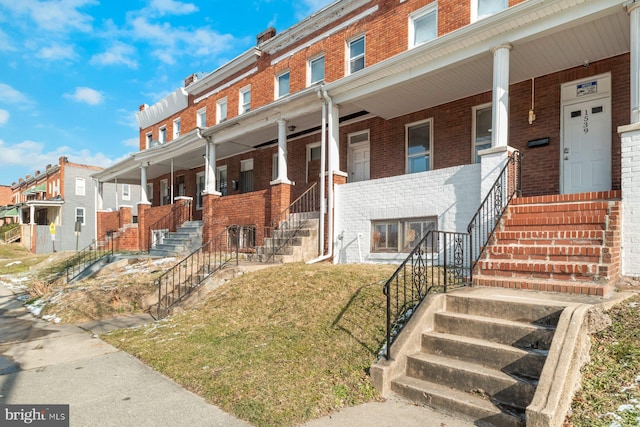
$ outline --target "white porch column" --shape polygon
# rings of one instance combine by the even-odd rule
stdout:
[[[287,163],[288,159],[287,142],[287,121],[283,119],[277,120],[278,126],[278,151],[277,155],[278,161],[278,174],[276,180],[271,182],[270,185],[281,184],[291,184],[291,182],[288,178],[288,167]]]
[[[630,17],[630,87],[631,91],[630,98],[630,107],[631,111],[630,124],[632,124],[640,122],[640,0],[631,0],[625,4]]]
[[[511,45],[505,44],[492,49],[493,55],[493,84],[492,107],[492,147],[504,146],[508,146],[509,108],[509,60]]]
[[[329,108],[328,121],[328,171],[331,173],[340,171],[339,144],[339,106],[332,103]]]
[[[35,207],[34,205],[30,205],[30,220],[29,224],[33,225],[36,224],[35,219]]]
[[[97,180],[95,181],[96,191],[96,210],[100,211],[104,209],[103,194],[103,183]]]
[[[216,146],[209,136],[206,143],[205,164],[205,185],[204,194],[211,194],[220,196],[222,194],[216,191]]]
[[[147,167],[149,166],[142,164],[140,170],[141,174],[141,178],[140,180],[141,184],[140,199],[140,203],[149,204],[149,201],[147,191]]]

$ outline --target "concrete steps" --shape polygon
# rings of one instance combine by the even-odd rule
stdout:
[[[554,335],[556,326],[565,307],[560,303],[518,300],[514,298],[475,297],[464,294],[447,294],[443,310],[435,312],[432,317],[433,325],[422,332],[419,351],[401,357],[406,357],[404,372],[391,381],[391,390],[413,402],[439,408],[441,410],[464,414],[474,419],[478,425],[505,426],[525,426],[525,409],[533,399]]]
[[[176,232],[170,232],[163,238],[161,243],[155,245],[149,252],[151,255],[164,257],[184,255],[188,254],[199,248],[202,244],[202,221],[188,221],[179,226]]]
[[[597,295],[603,295],[609,291],[619,273],[620,234],[619,217],[620,211],[619,192],[606,192],[517,198],[512,202],[474,271],[474,284],[478,285]]]
[[[316,211],[315,213],[295,214],[290,214],[289,221],[282,221],[277,229],[273,231],[273,236],[264,239],[263,246],[256,248],[256,253],[246,255],[250,261],[272,263],[282,263],[306,261],[316,258],[318,255],[318,239],[319,215]]]

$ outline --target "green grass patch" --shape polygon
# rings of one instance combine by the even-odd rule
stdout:
[[[292,426],[326,414],[341,407],[354,405],[377,399],[378,395],[369,380],[368,369],[376,357],[385,335],[385,300],[381,291],[382,283],[394,270],[395,266],[351,265],[347,266],[289,264],[270,268],[236,278],[217,290],[207,301],[193,309],[138,329],[116,331],[102,338],[131,353],[185,387],[224,409],[257,426]]]
[[[573,401],[571,414],[568,418],[574,427],[607,427],[611,426],[628,427],[640,425],[640,296],[636,296],[613,307],[609,313],[612,323],[609,327],[592,336],[590,356],[591,360],[582,370],[582,384]]]

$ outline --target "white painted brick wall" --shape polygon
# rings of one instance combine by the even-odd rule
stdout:
[[[455,167],[426,172],[346,184],[336,187],[336,215],[335,232],[336,236],[342,235],[342,239],[337,239],[335,249],[336,261],[341,263],[374,262],[399,262],[405,259],[407,254],[390,254],[370,253],[371,241],[371,220],[437,216],[439,230],[465,232],[469,221],[479,207],[481,172],[480,165],[474,164]]]
[[[622,156],[621,161],[622,195],[622,275],[640,277],[640,129],[621,133],[621,150]]]

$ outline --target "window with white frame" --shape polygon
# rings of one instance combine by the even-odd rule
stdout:
[[[147,195],[147,199],[152,205],[153,203],[153,183],[147,183],[146,187]]]
[[[290,71],[288,70],[281,73],[276,76],[276,98],[280,98],[289,94],[290,92]]]
[[[475,163],[480,163],[480,158],[477,152],[491,147],[492,108],[491,103],[473,107],[472,146],[472,161]]]
[[[252,87],[248,86],[240,90],[239,95],[240,102],[239,103],[239,114],[248,113],[251,109],[251,88]]]
[[[227,97],[220,99],[216,102],[216,123],[221,123],[227,120],[227,108],[228,104],[227,101]]]
[[[428,119],[423,121],[406,125],[406,143],[407,165],[406,169],[407,173],[414,173],[427,171],[431,170],[432,146],[432,119]]]
[[[501,11],[508,7],[508,0],[471,0],[471,22],[474,22],[492,15]]]
[[[359,37],[348,42],[348,73],[351,74],[365,68],[365,36],[363,35]]]
[[[202,128],[206,128],[206,107],[205,107],[198,110],[197,109],[196,118],[196,126]]]
[[[277,152],[272,155],[272,181],[275,181],[278,177],[278,154]]]
[[[201,211],[202,207],[203,193],[205,190],[205,174],[204,172],[200,172],[196,174],[196,209]]]
[[[253,170],[254,164],[253,159],[241,160],[240,186],[241,193],[245,193],[252,192],[253,190],[254,175]]]
[[[307,145],[307,175],[307,183],[312,182],[319,180],[321,165],[321,145],[319,142]]]
[[[75,222],[80,224],[85,225],[85,217],[86,219],[85,212],[85,208],[83,207],[76,207],[75,210]]]
[[[150,132],[149,131],[146,135],[146,148],[150,148],[152,144],[152,133]]]
[[[308,79],[309,85],[324,81],[325,71],[325,58],[324,54],[311,58],[308,62]]]
[[[428,217],[424,218],[411,218],[382,220],[372,221],[371,251],[374,252],[395,252],[407,253],[412,251],[429,231],[437,229],[437,217]],[[433,252],[437,247],[437,237],[434,233],[432,238],[427,238],[423,243],[423,248],[428,252]]]
[[[170,203],[168,180],[164,179],[160,181],[160,205],[166,205]]]
[[[430,4],[430,5],[415,12],[409,16],[409,46],[414,47],[436,38],[438,33],[437,22],[437,2],[435,2]]]
[[[167,139],[166,134],[166,126],[162,126],[164,127],[159,128],[159,142],[160,144],[164,144],[165,143]]]
[[[180,118],[173,120],[173,139],[177,139],[180,135],[181,131],[181,122]]]
[[[221,193],[222,196],[226,196],[228,187],[227,186],[227,166],[223,165],[218,167],[216,171],[217,175],[216,186],[216,190]]]
[[[122,199],[127,201],[130,200],[131,194],[130,185],[128,184],[123,184],[122,189]]]
[[[81,177],[76,177],[75,182],[75,195],[80,196],[85,196],[85,178]]]

